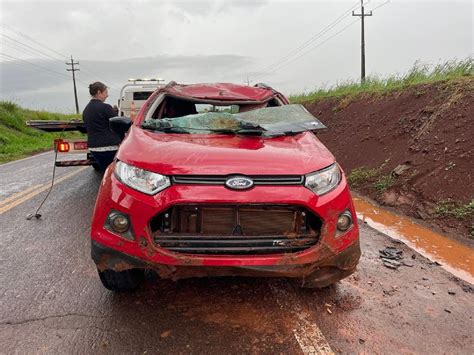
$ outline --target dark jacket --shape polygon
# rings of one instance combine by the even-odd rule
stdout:
[[[88,146],[91,148],[119,145],[121,141],[117,134],[110,130],[109,123],[109,119],[117,115],[111,106],[97,99],[92,99],[85,108],[82,115],[87,130],[88,140]]]

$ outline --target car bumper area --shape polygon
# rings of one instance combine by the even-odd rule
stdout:
[[[196,266],[156,264],[125,254],[92,240],[91,245],[91,255],[99,270],[108,270],[121,271],[134,268],[149,269],[156,271],[161,278],[175,280],[193,277],[240,276],[281,277],[297,278],[301,279],[302,286],[309,287],[324,287],[350,275],[354,272],[361,254],[359,242],[353,244],[340,253],[313,263],[300,265],[296,264],[282,265],[252,266],[247,265],[214,267],[208,266]]]
[[[96,203],[91,231],[93,258],[100,270],[111,269],[118,271],[136,267],[154,269],[158,271],[161,277],[174,278],[187,277],[188,272],[191,276],[208,275],[249,275],[303,277],[313,274],[317,269],[324,266],[347,271],[355,269],[360,255],[357,220],[347,185],[344,179],[338,187],[324,196],[317,196],[303,186],[260,186],[244,191],[233,191],[221,186],[198,186],[174,185],[153,196],[145,195],[126,186],[116,179],[109,168],[103,180]],[[244,255],[210,254],[203,253],[175,252],[157,243],[150,223],[156,215],[176,205],[194,205],[202,204],[214,206],[225,205],[264,205],[297,206],[309,211],[320,218],[322,223],[317,243],[301,251],[268,254],[264,253],[254,254],[250,252]],[[104,226],[111,211],[117,211],[129,216],[133,238],[124,238]],[[348,210],[354,215],[352,228],[343,233],[336,229],[337,219],[341,213]]]

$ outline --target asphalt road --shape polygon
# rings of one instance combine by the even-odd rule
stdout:
[[[47,193],[52,165],[52,152],[39,156],[0,166],[0,345],[0,353],[121,353],[125,354],[166,353],[389,353],[474,354],[474,289],[407,247],[363,225],[361,231],[363,255],[358,272],[335,286],[321,290],[303,290],[285,279],[229,278],[188,279],[177,282],[160,280],[150,273],[144,286],[133,294],[115,294],[102,287],[89,254],[89,225],[95,198],[102,177],[90,168],[60,168],[57,172],[58,181],[41,211],[42,219],[26,220],[26,216],[34,211]],[[408,265],[395,270],[384,267],[378,255],[385,246],[395,246],[404,252],[404,259]]]

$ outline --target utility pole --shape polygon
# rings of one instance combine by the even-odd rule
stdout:
[[[364,18],[367,16],[372,16],[372,11],[369,12],[371,13],[365,14],[364,9],[364,0],[361,0],[361,14],[356,14],[353,10],[352,12],[352,16],[356,16],[361,17],[361,83],[365,83],[365,35]]]
[[[248,87],[249,85],[250,87],[250,81],[248,76],[247,75],[246,81],[245,81]]]
[[[76,109],[76,113],[79,114],[79,107],[78,102],[76,85],[75,76],[75,71],[79,71],[81,69],[75,68],[75,65],[79,65],[79,62],[74,62],[72,55],[71,56],[71,62],[66,62],[66,65],[71,66],[71,69],[65,69],[68,71],[72,71],[73,85],[74,89],[75,103]]]

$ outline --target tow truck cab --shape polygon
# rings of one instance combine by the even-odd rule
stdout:
[[[156,79],[128,79],[129,83],[122,87],[118,101],[119,116],[129,117],[133,120],[151,94],[157,89],[164,86],[164,80],[160,78]]]

